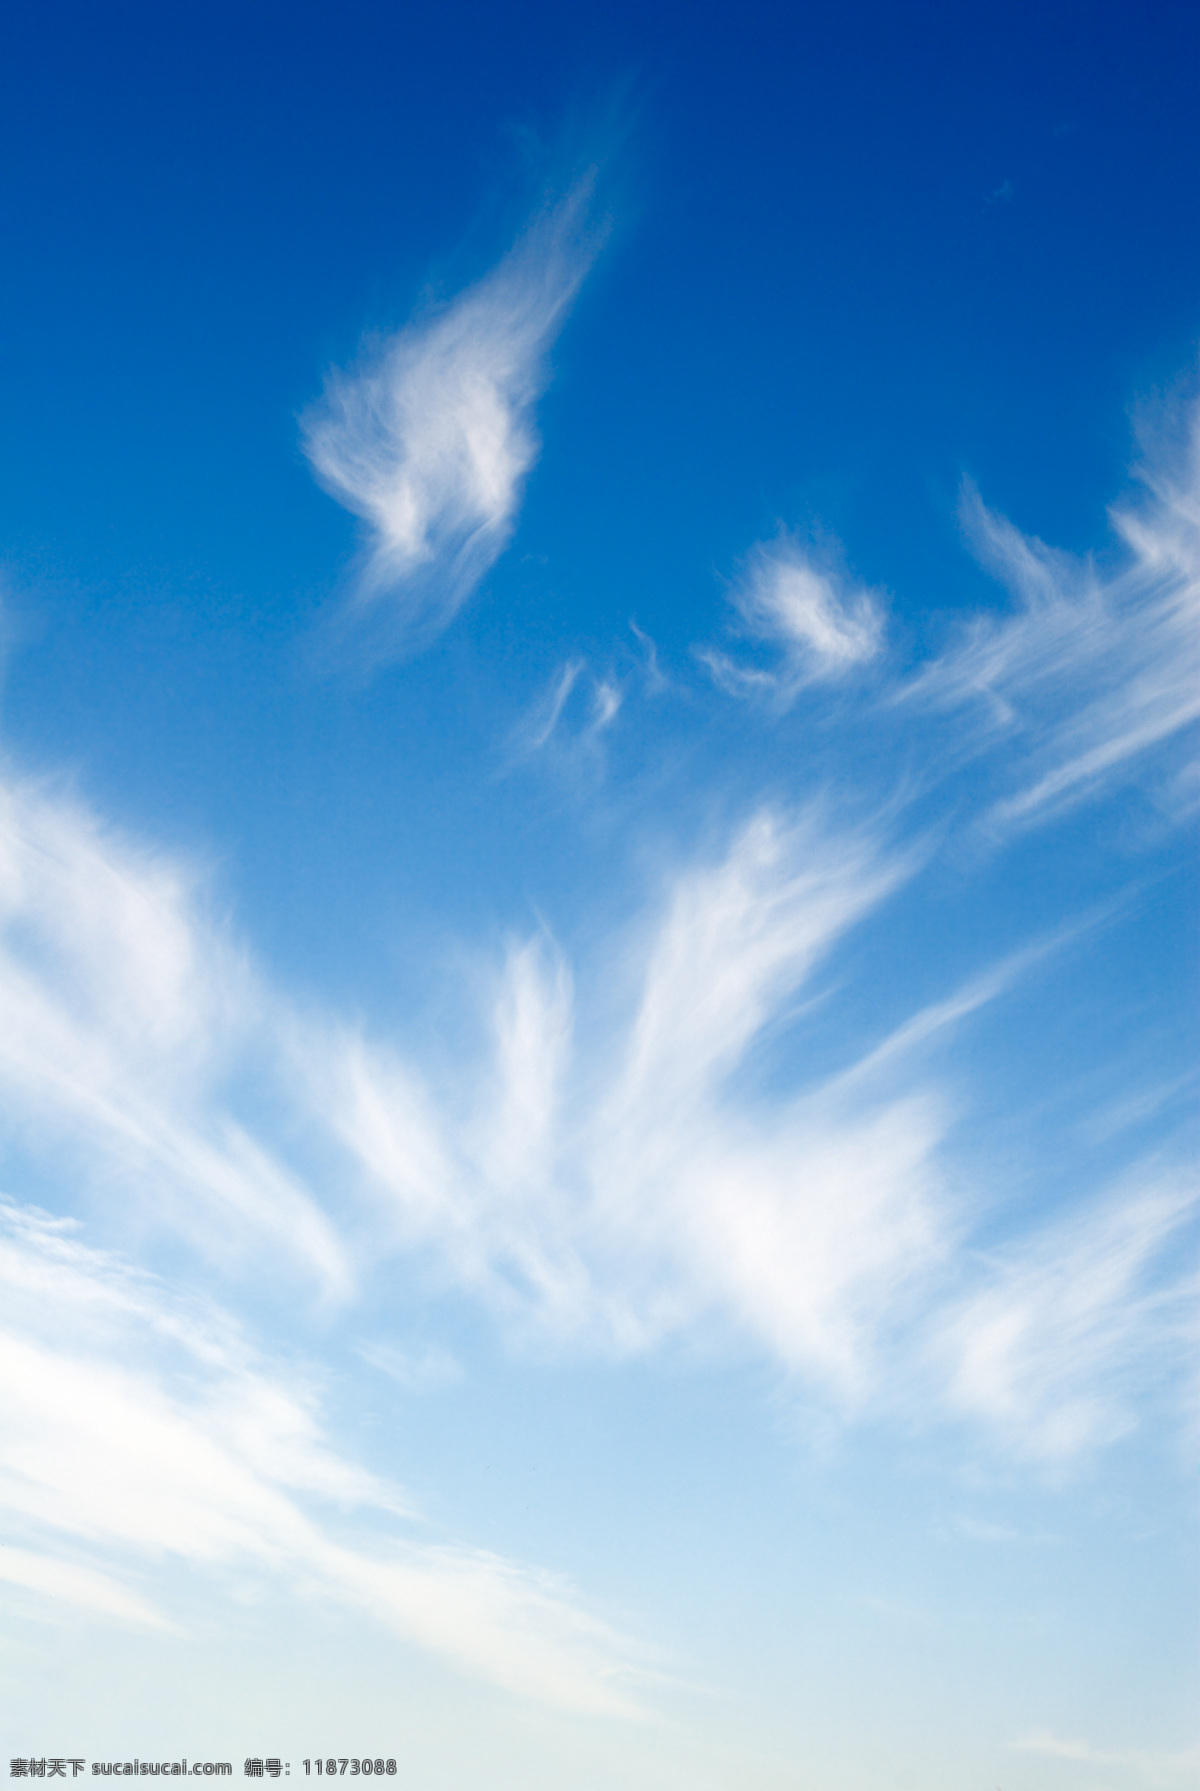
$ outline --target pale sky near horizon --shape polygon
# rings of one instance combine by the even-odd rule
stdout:
[[[917,1791],[1181,1791],[1197,1782],[1197,814],[1200,809],[1199,29],[1178,6],[520,6],[48,4],[13,22],[0,122],[6,152],[0,768],[0,1764],[33,1757],[243,1759],[384,1756],[420,1791]]]

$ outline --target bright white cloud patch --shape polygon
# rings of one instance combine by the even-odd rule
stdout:
[[[368,527],[356,607],[384,617],[374,636],[384,653],[410,650],[449,623],[502,551],[512,532],[524,480],[538,454],[532,409],[547,380],[546,356],[598,248],[599,235],[588,219],[589,188],[586,183],[533,225],[493,272],[432,317],[412,321],[350,371],[330,374],[322,400],[304,418],[304,444],[317,478]]]
[[[770,543],[760,543],[752,549],[732,596],[745,635],[776,650],[776,662],[760,666],[708,647],[699,654],[718,683],[738,694],[768,696],[777,705],[786,707],[805,686],[836,680],[876,658],[883,645],[884,619],[880,598],[819,562],[818,557],[800,541],[785,534]]]
[[[814,814],[789,826],[765,813],[737,836],[724,856],[679,878],[660,911],[608,966],[630,995],[617,1032],[576,1000],[567,966],[544,939],[513,948],[495,1005],[493,1065],[480,1076],[471,1118],[464,1123],[462,1074],[441,1091],[362,1038],[315,1046],[311,1093],[390,1209],[399,1236],[436,1254],[500,1311],[563,1341],[634,1351],[696,1326],[732,1324],[820,1383],[848,1391],[870,1376],[870,1340],[891,1312],[891,1293],[912,1280],[938,1251],[932,1159],[939,1130],[934,1101],[865,1097],[793,1103],[750,1119],[730,1085],[751,1050],[855,921],[882,901],[913,869],[868,834],[830,835]]]

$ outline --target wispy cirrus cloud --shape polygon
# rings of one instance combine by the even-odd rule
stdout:
[[[983,1417],[1019,1451],[1048,1462],[1067,1461],[1132,1429],[1148,1393],[1163,1384],[1170,1367],[1180,1370],[1195,1342],[1197,1285],[1194,1250],[1164,1276],[1163,1263],[1178,1262],[1184,1238],[1194,1230],[1200,1199],[1192,1175],[1149,1163],[1116,1188],[1099,1191],[1083,1210],[1058,1217],[1019,1241],[991,1253],[976,1266],[974,1289],[943,1313],[935,1346],[948,1370],[949,1404],[971,1418]]]
[[[913,865],[870,834],[828,832],[815,814],[789,822],[765,812],[735,836],[722,856],[677,878],[659,913],[607,961],[609,976],[628,991],[617,1023],[581,1008],[568,967],[545,937],[512,948],[494,1006],[492,1056],[464,1116],[461,1074],[454,1091],[431,1089],[413,1070],[361,1038],[315,1044],[310,1097],[358,1161],[408,1244],[428,1251],[501,1313],[569,1347],[639,1350],[710,1325],[739,1330],[821,1384],[849,1391],[869,1376],[870,1339],[890,1315],[890,1291],[912,1280],[939,1250],[933,1158],[940,1129],[932,1101],[920,1100],[794,1101],[750,1113],[733,1087],[747,1056],[847,931],[912,873]]]
[[[634,646],[622,641],[605,663],[596,664],[577,654],[567,659],[555,671],[509,735],[509,769],[551,748],[559,765],[595,760],[611,727],[636,699],[653,700],[672,687],[660,668],[656,643],[631,619],[629,628]]]
[[[244,956],[203,908],[198,875],[105,829],[77,802],[13,780],[0,786],[0,1089],[9,1131],[82,1191],[115,1187],[146,1224],[171,1226],[225,1264],[252,1242],[266,1239],[333,1298],[349,1290],[350,1265],[332,1224],[302,1179],[234,1113],[228,1086],[239,1065],[262,1056],[263,990]]]
[[[787,708],[805,687],[837,681],[879,657],[884,642],[885,616],[881,595],[856,584],[825,555],[785,531],[772,541],[753,546],[731,594],[743,636],[768,648],[770,656],[763,664],[710,647],[698,648],[698,655],[717,683],[734,694],[767,699],[775,708]]]
[[[15,1020],[0,1061],[5,1111],[44,1174],[71,1177],[97,1212],[175,1234],[235,1275],[264,1239],[352,1312],[356,1286],[405,1256],[420,1258],[542,1347],[643,1352],[671,1337],[736,1336],[844,1405],[884,1403],[931,1359],[939,1363],[930,1409],[969,1414],[1031,1455],[1094,1447],[1126,1422],[1114,1379],[1161,1334],[1162,1288],[1145,1279],[1184,1210],[1129,1199],[1121,1226],[1090,1209],[1071,1239],[1035,1236],[988,1272],[960,1278],[945,1269],[970,1235],[969,1213],[947,1182],[942,1145],[957,1099],[928,1072],[929,1051],[1042,963],[1053,940],[991,967],[830,1072],[795,1073],[789,1088],[766,1098],[749,1066],[814,1001],[839,942],[914,884],[923,854],[893,837],[894,817],[845,827],[818,805],[799,815],[763,810],[709,857],[676,868],[638,923],[602,946],[603,973],[569,963],[546,930],[513,944],[482,1009],[483,1042],[455,1055],[453,1079],[439,1079],[400,1038],[375,1038],[331,1015],[301,1017],[209,920],[179,869],[105,832],[77,806],[16,786],[8,794],[0,982]],[[238,1115],[237,1092],[248,1080],[271,1097]],[[382,1334],[365,1347],[398,1362],[396,1341]],[[1067,1298],[1053,1276],[1078,1255]],[[1075,1379],[1050,1374],[1053,1361],[1075,1363]]]
[[[591,215],[591,180],[581,181],[564,200],[533,222],[493,272],[430,318],[416,318],[345,372],[330,373],[323,396],[303,418],[304,449],[321,484],[365,523],[367,532],[348,619],[369,623],[376,656],[391,657],[422,646],[450,622],[503,550],[513,530],[523,484],[539,453],[533,408],[547,381],[547,355],[601,242],[602,231]]]
[[[920,1104],[848,1114],[844,1123],[796,1108],[750,1121],[731,1085],[746,1057],[848,930],[911,875],[916,863],[870,829],[841,831],[820,816],[758,815],[711,861],[686,868],[664,889],[661,907],[605,954],[609,975],[626,988],[615,1026],[579,1000],[572,971],[547,933],[514,945],[490,998],[490,1049],[448,1087],[435,1084],[398,1041],[372,1040],[332,1016],[302,1019],[206,917],[201,897],[178,868],[101,829],[78,805],[15,786],[8,793],[0,983],[11,1020],[0,1057],[0,1093],[32,1160],[57,1181],[67,1175],[96,1212],[181,1238],[235,1275],[264,1241],[341,1302],[351,1301],[366,1260],[418,1250],[517,1324],[572,1343],[632,1349],[713,1321],[736,1324],[796,1365],[852,1379],[861,1371],[842,1318],[866,1282],[925,1249],[930,1220],[918,1217],[937,1128]],[[330,1183],[331,1147],[357,1168]],[[238,1108],[246,1084],[271,1098]],[[859,1224],[868,1207],[879,1222],[869,1237]]]
[[[411,1643],[514,1693],[573,1711],[633,1715],[638,1707],[632,1687],[645,1663],[631,1643],[589,1613],[568,1587],[526,1566],[481,1551],[414,1538],[408,1502],[398,1490],[340,1457],[323,1436],[316,1399],[258,1358],[237,1320],[210,1301],[187,1300],[162,1280],[84,1244],[75,1228],[34,1211],[0,1204],[0,1278],[5,1316],[0,1343],[0,1513],[17,1546],[0,1549],[0,1579],[116,1621],[171,1632],[182,1627],[170,1605],[147,1598],[142,1582],[165,1561],[220,1579],[231,1593],[248,1578],[273,1580],[367,1615]],[[364,1546],[338,1539],[329,1514],[365,1509],[384,1514],[393,1534]]]
[[[964,485],[960,509],[965,535],[979,558],[1012,593],[1017,607],[1007,616],[976,617],[949,648],[897,692],[898,701],[918,709],[957,712],[963,723],[946,747],[953,760],[993,752],[1004,754],[1004,784],[980,820],[991,831],[1006,834],[1040,824],[1121,779],[1147,772],[1167,809],[1186,809],[1196,802],[1195,759],[1185,745],[1200,717],[1200,406],[1191,408],[1183,451],[1153,455],[1138,469],[1144,496],[1112,512],[1126,555],[1110,570],[1053,550],[988,509],[971,483]]]
[[[1136,470],[1142,493],[1111,512],[1120,552],[1106,563],[1074,558],[1026,534],[987,506],[970,480],[963,483],[959,508],[963,534],[973,554],[1013,596],[1010,612],[978,614],[957,629],[947,648],[907,675],[881,670],[856,722],[900,729],[897,745],[926,767],[918,787],[945,782],[970,764],[987,763],[994,784],[987,804],[976,804],[976,827],[996,840],[1036,827],[1123,781],[1138,779],[1168,818],[1182,818],[1200,806],[1200,769],[1192,742],[1200,712],[1200,403],[1182,411],[1181,441],[1163,427]],[[806,690],[834,684],[882,659],[886,610],[881,594],[858,586],[841,570],[833,542],[820,551],[784,532],[775,541],[754,546],[730,592],[744,645],[736,652],[700,645],[695,654],[721,689],[781,714]],[[929,734],[916,735],[942,718],[935,752]]]

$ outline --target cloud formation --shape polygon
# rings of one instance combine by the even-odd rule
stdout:
[[[914,726],[930,728],[921,745],[922,773],[909,795],[946,783],[969,767],[985,766],[993,786],[988,804],[977,805],[976,828],[997,842],[1046,823],[1122,782],[1139,782],[1170,825],[1200,809],[1200,766],[1195,749],[1195,726],[1200,717],[1200,403],[1180,412],[1182,439],[1171,443],[1169,418],[1136,470],[1142,492],[1111,512],[1120,551],[1107,562],[1073,558],[1028,535],[987,506],[970,480],[963,482],[959,511],[964,537],[976,557],[1012,595],[1008,613],[982,612],[956,628],[946,648],[908,674],[877,677],[855,725],[867,719],[882,737],[899,725],[896,747],[910,756]],[[881,659],[886,632],[882,596],[854,585],[823,556],[787,533],[752,548],[731,594],[745,645],[737,653],[700,645],[695,654],[720,688],[781,715],[804,690],[835,684]]]
[[[383,657],[414,650],[447,626],[504,549],[513,528],[525,478],[539,452],[532,410],[547,380],[547,354],[599,246],[600,232],[590,217],[591,182],[583,181],[555,208],[536,220],[495,270],[437,314],[413,320],[347,372],[331,372],[322,397],[303,418],[304,447],[319,482],[368,526],[351,613],[359,620],[370,613],[376,649]]]
[[[14,1023],[0,1055],[0,1087],[9,1121],[49,1176],[71,1176],[92,1212],[180,1238],[236,1277],[264,1239],[325,1300],[352,1307],[357,1287],[411,1254],[484,1302],[503,1323],[556,1347],[625,1353],[704,1333],[737,1336],[846,1409],[893,1400],[888,1387],[934,1372],[931,1409],[970,1415],[1031,1456],[1065,1456],[1109,1439],[1130,1420],[1116,1387],[1126,1364],[1167,1346],[1156,1264],[1191,1207],[1141,1186],[1112,1208],[1091,1205],[1068,1236],[1034,1234],[996,1266],[948,1275],[969,1219],[948,1184],[941,1153],[956,1102],[928,1070],[929,1051],[1042,964],[1051,942],[990,968],[828,1071],[794,1073],[790,1088],[766,1098],[753,1067],[774,1040],[829,1000],[821,984],[840,942],[914,883],[923,855],[893,839],[894,820],[837,825],[818,805],[794,815],[763,809],[712,854],[676,869],[636,926],[602,945],[603,992],[589,967],[572,967],[546,931],[513,943],[483,1007],[486,1048],[453,1054],[454,1075],[440,1080],[398,1039],[374,1038],[334,1016],[299,1016],[213,925],[183,872],[101,830],[79,807],[18,786],[7,791],[0,980]],[[395,1361],[395,1341],[380,1335],[366,1348]],[[270,1097],[238,1113],[246,1085]],[[1072,1263],[1067,1298],[1055,1276]]]
[[[0,1038],[0,1094],[10,1135],[78,1189],[116,1189],[144,1224],[173,1227],[225,1267],[254,1242],[267,1242],[332,1298],[345,1296],[351,1279],[347,1256],[321,1206],[301,1178],[232,1111],[229,1082],[250,1059],[261,1059],[264,993],[244,956],[204,912],[198,875],[105,829],[77,803],[14,780],[0,785]]]
[[[1165,1379],[1169,1365],[1182,1365],[1195,1338],[1196,1273],[1162,1276],[1162,1263],[1178,1250],[1181,1230],[1196,1218],[1198,1196],[1192,1177],[1147,1163],[1135,1178],[1092,1199],[1085,1210],[1051,1222],[1017,1244],[989,1254],[975,1289],[945,1316],[937,1346],[950,1367],[949,1400],[966,1415],[986,1418],[1018,1452],[1050,1462],[1068,1460],[1135,1427],[1138,1409]]]
[[[460,1069],[454,1089],[432,1089],[413,1069],[361,1037],[319,1042],[309,1078],[311,1099],[358,1161],[407,1246],[428,1251],[501,1313],[566,1345],[635,1351],[704,1324],[732,1325],[818,1381],[848,1393],[866,1374],[871,1338],[890,1312],[889,1291],[911,1279],[937,1250],[937,1221],[930,1203],[938,1122],[928,1101],[800,1101],[750,1116],[730,1087],[750,1052],[854,922],[881,902],[913,868],[867,834],[829,835],[814,814],[790,824],[763,813],[715,860],[678,878],[658,915],[608,963],[610,976],[630,990],[617,1032],[578,1003],[568,966],[545,936],[512,948],[493,1008],[491,1060],[465,1107]]]
[[[1200,713],[1200,406],[1191,408],[1182,452],[1153,455],[1138,469],[1144,496],[1112,513],[1126,555],[1110,570],[1073,559],[1022,533],[986,507],[972,485],[964,485],[960,509],[964,532],[979,559],[1011,591],[1016,606],[1008,616],[977,616],[952,645],[897,693],[897,701],[929,711],[956,712],[964,722],[947,741],[948,754],[956,760],[1002,752],[1005,784],[982,819],[989,829],[1003,835],[1039,825],[1120,780],[1149,774],[1159,806],[1180,817],[1200,801],[1192,736]]]
[[[215,1305],[182,1297],[165,1282],[82,1244],[74,1227],[5,1202],[0,1207],[0,1283],[5,1317],[0,1335],[0,1514],[20,1546],[0,1548],[0,1579],[117,1621],[172,1633],[181,1627],[170,1609],[150,1602],[136,1587],[146,1568],[168,1560],[221,1579],[229,1590],[264,1577],[362,1612],[411,1643],[518,1695],[579,1712],[631,1715],[637,1709],[630,1685],[641,1664],[631,1644],[588,1613],[569,1589],[522,1565],[470,1548],[414,1540],[407,1502],[399,1491],[339,1457],[322,1436],[315,1399],[259,1360],[235,1318]],[[328,1520],[331,1510],[373,1509],[390,1519],[391,1537],[368,1548],[336,1541]]]
[[[793,1388],[842,1414],[969,1425],[1010,1457],[1059,1467],[1127,1431],[1187,1354],[1180,1242],[1197,1202],[1165,1152],[1099,1175],[1047,1218],[1006,1213],[981,1160],[953,1141],[974,1096],[970,1069],[951,1062],[950,1041],[1042,970],[1078,922],[945,977],[936,941],[885,1026],[868,985],[866,1021],[843,1010],[856,940],[891,923],[886,963],[916,956],[944,910],[920,906],[935,828],[915,825],[907,788],[883,787],[876,803],[831,775],[823,796],[759,799],[645,879],[617,929],[589,920],[591,943],[569,954],[546,925],[512,937],[492,977],[481,977],[475,1022],[430,1054],[402,1030],[297,1007],[216,919],[201,876],[105,827],[79,802],[7,775],[0,784],[0,1113],[27,1178],[114,1235],[180,1242],[235,1286],[266,1247],[302,1290],[298,1307],[334,1326],[415,1263],[545,1353],[629,1356],[676,1340],[768,1359]],[[401,1495],[338,1455],[306,1390],[262,1359],[224,1311],[172,1295],[26,1207],[9,1210],[0,1267],[9,1287],[1,1495],[15,1531],[8,1578],[126,1622],[170,1626],[174,1617],[137,1589],[128,1564],[152,1555],[309,1583],[494,1682],[576,1709],[616,1709],[635,1652],[531,1569],[396,1533],[391,1551],[334,1537],[322,1501],[407,1521]],[[864,695],[872,724],[942,728],[926,787],[950,790],[941,838],[988,826],[995,843],[1132,773],[1176,779],[1197,692],[1184,678],[1197,599],[1195,455],[1122,521],[1130,561],[1107,575],[1069,563],[968,502],[976,538],[1019,589],[1014,613],[976,621],[918,675]],[[777,644],[776,699],[873,658],[879,613],[782,548],[754,560],[744,610]],[[529,739],[544,746],[571,702],[588,696],[605,726],[619,683],[570,660],[548,692]],[[456,1369],[446,1357],[413,1358],[383,1324],[353,1346],[399,1382],[433,1388]],[[991,756],[995,783],[953,778]],[[73,1314],[69,1330],[46,1331],[49,1310]]]
[[[706,646],[698,654],[718,684],[737,695],[766,697],[778,708],[787,708],[806,686],[834,682],[875,659],[882,650],[885,625],[880,595],[857,585],[825,562],[799,539],[782,532],[774,541],[752,547],[731,598],[739,616],[741,633],[773,650],[774,662],[759,665]]]

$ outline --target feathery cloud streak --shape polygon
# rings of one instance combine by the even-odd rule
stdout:
[[[1182,447],[1173,452],[1159,442],[1136,470],[1143,496],[1111,511],[1124,556],[1106,567],[1052,549],[988,508],[971,481],[964,481],[959,510],[966,543],[1016,600],[1009,615],[979,614],[957,630],[945,650],[906,676],[883,667],[855,725],[868,717],[877,728],[943,723],[935,752],[925,748],[922,788],[945,782],[968,765],[986,763],[995,782],[990,802],[977,808],[977,827],[997,842],[1045,822],[1122,781],[1140,780],[1170,823],[1200,806],[1200,764],[1189,744],[1200,716],[1200,403],[1185,414]],[[856,586],[801,543],[785,535],[752,548],[731,594],[744,639],[771,650],[772,659],[701,645],[694,651],[720,689],[781,715],[812,694],[884,658],[884,609],[879,595]]]
[[[1196,1273],[1163,1280],[1151,1272],[1197,1209],[1195,1182],[1179,1171],[1147,1165],[1136,1179],[1108,1191],[1086,1210],[1052,1222],[1014,1247],[993,1254],[983,1283],[946,1316],[937,1347],[955,1364],[950,1377],[950,1403],[1007,1431],[1017,1452],[1054,1462],[1111,1440],[1133,1428],[1141,1399],[1195,1348]]]
[[[729,1086],[750,1050],[846,932],[913,871],[871,834],[829,834],[814,814],[791,824],[764,812],[714,862],[686,872],[624,951],[605,954],[611,976],[630,990],[617,1032],[577,1001],[568,968],[548,941],[535,939],[511,951],[493,1014],[493,1054],[464,1117],[461,1072],[454,1088],[432,1089],[398,1058],[361,1038],[314,1041],[308,1096],[355,1155],[406,1245],[430,1251],[499,1311],[567,1345],[637,1350],[698,1326],[730,1323],[820,1382],[848,1387],[865,1374],[871,1301],[886,1311],[888,1289],[911,1279],[937,1250],[931,1158],[939,1128],[931,1104],[920,1100],[787,1105],[748,1116]]]
[[[407,1503],[396,1489],[342,1460],[322,1437],[313,1396],[269,1372],[231,1315],[208,1302],[188,1301],[159,1279],[86,1247],[63,1222],[3,1202],[0,1206],[0,1277],[5,1313],[0,1346],[0,1514],[25,1546],[0,1550],[0,1578],[118,1621],[173,1633],[179,1623],[135,1588],[146,1567],[170,1560],[220,1578],[230,1590],[247,1581],[278,1580],[360,1612],[451,1664],[522,1696],[583,1713],[634,1714],[634,1699],[623,1687],[640,1667],[631,1646],[546,1576],[479,1551],[412,1540]],[[391,1541],[368,1549],[335,1540],[328,1519],[329,1508],[377,1510],[390,1519]]]
[[[346,1293],[350,1274],[345,1252],[311,1192],[229,1109],[228,1087],[239,1061],[262,1055],[263,994],[246,959],[201,912],[196,876],[108,832],[78,805],[14,782],[0,787],[0,1091],[10,1131],[72,1183],[109,1181],[152,1222],[171,1224],[218,1261],[228,1262],[252,1239],[267,1240],[333,1298]]]
[[[744,635],[775,650],[774,664],[752,664],[710,647],[700,648],[698,655],[717,683],[734,694],[765,697],[776,709],[787,709],[808,686],[836,681],[878,657],[884,641],[884,612],[880,595],[855,585],[798,539],[783,533],[772,542],[756,544],[747,557],[742,574],[731,594]]]
[[[599,247],[601,232],[589,215],[591,183],[584,180],[557,207],[535,221],[495,270],[434,317],[412,321],[350,371],[330,374],[324,394],[303,419],[304,447],[319,481],[369,527],[353,613],[374,612],[376,642],[383,657],[417,648],[449,623],[502,552],[512,532],[523,483],[539,452],[532,409],[547,380],[546,355]]]
[[[1006,787],[981,819],[989,830],[1004,835],[1042,823],[1119,779],[1149,770],[1163,809],[1181,815],[1198,800],[1195,758],[1170,754],[1200,720],[1200,404],[1191,409],[1183,451],[1172,458],[1160,453],[1137,470],[1146,494],[1141,502],[1113,510],[1113,522],[1127,550],[1125,562],[1109,572],[1054,551],[987,509],[972,485],[964,485],[960,511],[968,543],[1015,597],[1018,608],[1008,617],[977,617],[954,644],[899,691],[898,700],[927,711],[966,713],[967,721],[947,743],[957,761],[991,751],[1004,754]]]
[[[1066,1307],[1035,1295],[1042,1259],[1062,1260],[1062,1242],[1033,1243],[1026,1268],[979,1273],[963,1319],[962,1290],[942,1269],[969,1220],[940,1163],[948,1097],[919,1066],[931,1039],[1002,995],[1007,977],[998,973],[910,1023],[835,1077],[799,1075],[789,1094],[764,1101],[744,1079],[748,1059],[800,998],[846,934],[913,880],[921,859],[892,845],[882,825],[838,830],[817,810],[789,819],[763,811],[712,860],[679,872],[634,934],[604,951],[607,980],[627,989],[619,1013],[587,992],[546,935],[513,946],[491,1004],[490,1051],[441,1087],[398,1044],[372,1040],[334,1020],[300,1019],[204,919],[179,872],[103,833],[81,812],[25,790],[8,793],[0,984],[16,1023],[0,1061],[5,1107],[47,1174],[70,1175],[95,1211],[171,1230],[235,1276],[264,1238],[325,1296],[353,1306],[355,1287],[415,1251],[514,1325],[563,1346],[642,1351],[670,1336],[731,1329],[840,1402],[888,1401],[884,1340],[909,1330],[908,1356],[923,1361],[936,1337],[941,1410],[971,1412],[1033,1454],[1061,1451],[1058,1409],[1082,1397],[1077,1385],[1009,1398],[1053,1354]],[[1131,1299],[1129,1279],[1096,1271],[1067,1356],[1103,1375],[1147,1331],[1153,1307]],[[1133,1202],[1126,1249],[1143,1269],[1157,1259],[1189,1209]],[[265,1134],[262,1112],[235,1110],[248,1063],[277,1117]],[[1005,1314],[1025,1312],[1017,1356]],[[1100,1422],[1078,1431],[1079,1448],[1109,1433]],[[1006,1343],[982,1359],[983,1334]]]

